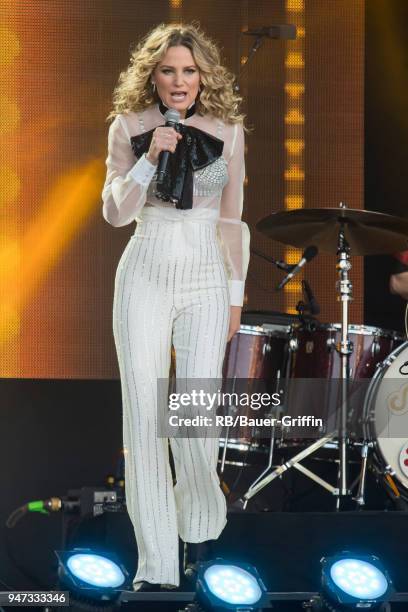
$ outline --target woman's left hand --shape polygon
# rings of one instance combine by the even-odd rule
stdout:
[[[242,307],[238,306],[230,306],[230,320],[228,337],[227,341],[229,342],[236,332],[238,332],[240,328],[241,316],[242,311]]]

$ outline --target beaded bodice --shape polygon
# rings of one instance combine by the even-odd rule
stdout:
[[[221,195],[223,189],[229,180],[227,168],[227,163],[224,157],[222,156],[206,167],[200,170],[197,170],[193,175],[193,196],[200,196],[204,197]],[[157,190],[157,173],[155,173],[148,189],[147,196],[148,200],[151,196],[156,199],[155,195]]]

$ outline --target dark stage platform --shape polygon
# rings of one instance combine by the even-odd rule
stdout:
[[[383,562],[393,580],[397,593],[408,593],[407,555],[408,547],[408,513],[395,511],[393,504],[386,505],[387,499],[381,488],[370,481],[367,511],[334,513],[334,497],[294,471],[275,481],[256,497],[246,512],[230,512],[227,525],[216,546],[216,554],[232,561],[246,561],[256,566],[269,591],[273,593],[313,593],[319,589],[320,557],[346,549],[378,555]],[[3,416],[7,426],[7,433],[0,448],[1,464],[5,465],[0,510],[2,526],[13,510],[30,500],[66,495],[69,489],[103,484],[105,475],[114,472],[121,443],[120,389],[117,381],[2,381]],[[56,584],[56,558],[53,551],[61,549],[61,513],[48,516],[36,514],[27,516],[12,530],[2,529],[0,547],[0,579],[14,588],[36,590],[40,586],[50,589]],[[83,545],[116,552],[132,576],[136,570],[137,554],[132,526],[126,513],[107,513],[101,516],[84,520],[75,528],[71,546]],[[264,457],[257,464],[246,468],[241,476],[239,467],[230,466],[224,475],[227,483],[236,495],[241,495],[251,480],[262,471]],[[310,467],[323,477],[335,482],[337,463],[320,459],[311,460]],[[163,602],[129,602],[124,606],[141,610],[165,610]],[[274,610],[300,609],[299,602],[275,603]],[[19,570],[6,552],[6,530],[8,538],[7,544],[19,565]],[[392,609],[408,611],[408,603],[392,604]],[[14,460],[16,439],[24,452]],[[169,610],[181,609],[189,602],[175,602]]]
[[[376,555],[382,560],[392,579],[397,593],[392,604],[391,610],[408,610],[408,580],[406,558],[408,547],[408,513],[403,512],[279,513],[229,513],[227,526],[215,546],[216,555],[231,561],[245,561],[256,566],[269,592],[274,610],[302,610],[302,603],[319,590],[320,558],[343,550]],[[127,516],[116,514],[98,518],[100,534],[103,538],[106,549],[115,551],[122,558],[130,573],[134,572],[136,565],[136,550],[133,546],[133,533]],[[140,610],[182,610],[192,598],[192,592],[182,583],[181,593],[165,594],[122,594],[123,606]],[[78,531],[77,544],[102,545],[94,526],[93,533],[84,527]]]

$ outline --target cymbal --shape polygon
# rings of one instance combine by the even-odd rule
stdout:
[[[408,249],[408,220],[382,213],[364,210],[344,208],[325,208],[286,210],[276,212],[262,219],[256,224],[256,228],[265,235],[277,241],[297,247],[303,248],[309,245],[315,245],[322,251],[329,253],[337,253],[339,231],[343,226],[346,239],[350,245],[352,255],[370,255],[392,253]]]

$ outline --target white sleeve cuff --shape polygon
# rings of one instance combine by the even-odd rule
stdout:
[[[244,298],[245,281],[234,280],[229,280],[230,302],[230,306],[243,306]]]
[[[157,166],[153,164],[146,158],[146,154],[143,154],[140,158],[131,169],[128,173],[128,176],[132,177],[136,182],[144,186],[148,186],[150,183],[157,169]]]

